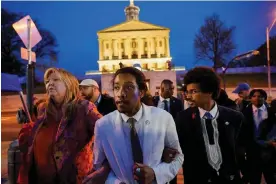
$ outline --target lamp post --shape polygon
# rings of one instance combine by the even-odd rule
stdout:
[[[236,56],[232,59],[231,59],[230,63],[229,61],[227,65],[224,69],[224,67],[222,67],[223,80],[224,86],[224,91],[226,88],[225,76],[227,69],[228,69],[230,64],[234,61],[240,60],[246,58],[251,57],[251,56],[260,54],[261,53],[257,50],[253,50],[245,53],[240,54]]]
[[[269,99],[271,99],[272,98],[271,93],[271,77],[270,62],[270,55],[269,40],[269,34],[276,21],[276,16],[273,22],[270,27],[267,27],[266,30],[266,34],[267,50],[267,65],[268,81],[268,89]]]

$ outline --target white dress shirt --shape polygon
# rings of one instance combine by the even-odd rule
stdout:
[[[128,117],[128,116],[122,113],[120,113],[123,120],[123,128],[124,136],[126,137],[125,142],[127,150],[126,148],[128,155],[133,155],[132,153],[132,149],[130,133],[130,126],[128,122],[128,120],[129,118],[133,118],[137,121],[135,123],[135,127],[138,137],[139,137],[139,141],[142,149],[143,147],[143,140],[144,134],[143,130],[144,126],[144,122],[142,122],[140,121],[142,116],[143,109],[142,106],[141,106],[138,112],[132,117]],[[134,165],[134,163],[132,159],[131,161],[133,162],[129,164],[132,165]]]
[[[259,126],[262,121],[268,118],[268,114],[267,109],[264,103],[260,108],[258,108],[254,105],[252,105],[253,114],[254,118],[255,126],[258,131],[259,127]],[[260,116],[258,116],[258,111],[260,111]]]
[[[173,179],[177,174],[183,163],[184,159],[179,143],[174,121],[171,115],[167,112],[159,108],[144,105],[133,117],[138,121],[135,125],[140,140],[143,153],[143,164],[151,167],[154,171],[157,180],[152,183],[159,183],[163,184]],[[111,171],[105,184],[118,184],[123,181],[127,184],[135,184],[136,182],[133,177],[133,162],[129,131],[129,126],[125,122],[130,118],[122,114],[117,110],[108,114],[97,121],[95,127],[95,139],[93,152],[94,152],[93,168],[97,170],[100,168],[105,159],[107,159],[111,168]],[[176,148],[179,152],[171,163],[165,163],[161,160],[163,151],[165,147]]]
[[[184,103],[183,102],[184,106],[184,110],[188,109],[190,106],[189,102],[186,100],[183,101]]]
[[[216,103],[215,105],[211,111],[208,112],[213,116],[212,122],[212,126],[214,130],[214,135],[213,133],[214,139],[214,143],[212,146],[209,142],[209,139],[206,127],[206,123],[205,118],[204,116],[207,111],[199,107],[199,109],[198,107],[200,113],[201,123],[204,141],[207,155],[208,161],[208,162],[212,167],[214,169],[218,172],[222,163],[222,159],[221,150],[219,144],[219,134],[217,122],[217,118],[219,114],[218,107]]]
[[[164,100],[166,100],[168,105],[168,110],[170,113],[170,98],[165,99],[161,96],[160,95],[159,101],[157,107],[163,109],[164,111],[165,105]]]

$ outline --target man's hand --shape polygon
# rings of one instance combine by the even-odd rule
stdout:
[[[133,169],[134,179],[138,181],[139,183],[140,184],[151,184],[155,179],[155,175],[154,170],[150,167],[143,164],[137,163],[135,163]]]
[[[162,156],[162,162],[169,163],[171,163],[174,159],[176,155],[177,154],[179,153],[178,150],[170,148],[164,148]]]
[[[106,180],[108,177],[110,170],[111,170],[109,165],[107,161],[99,170],[90,172],[88,176],[85,177],[82,183],[85,184],[104,184]]]
[[[20,109],[17,111],[16,117],[18,124],[23,124],[28,122],[29,121],[27,116],[25,112],[22,108],[18,108]]]

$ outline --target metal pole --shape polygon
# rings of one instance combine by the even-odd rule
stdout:
[[[22,91],[19,92],[19,93],[22,104],[25,112],[28,118],[28,122],[31,122],[32,121],[30,113],[25,103],[24,96]]]
[[[224,69],[223,74],[223,79],[224,87],[224,91],[226,91],[226,84],[225,73],[226,71]]]
[[[34,70],[34,66],[31,59],[31,19],[28,19],[27,22],[27,27],[28,45],[28,49],[27,47],[28,53],[28,57],[27,74],[26,72],[27,78],[27,104],[30,115],[32,118],[33,110],[33,86]]]
[[[269,40],[269,29],[267,26],[266,32],[267,48],[267,65],[268,81],[268,93],[269,95],[267,96],[271,97],[271,78],[270,63],[270,55]]]

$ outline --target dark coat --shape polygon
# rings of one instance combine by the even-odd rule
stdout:
[[[177,116],[178,113],[184,109],[183,106],[183,102],[180,100],[172,96],[170,99],[170,113],[174,119],[175,120]],[[153,98],[154,106],[157,107],[158,105],[158,101],[159,103],[160,97],[158,96],[154,96]]]
[[[87,165],[92,165],[92,152],[91,148],[92,144],[92,138],[94,134],[94,129],[96,121],[101,117],[102,117],[97,110],[95,105],[86,100],[79,100],[75,106],[75,109],[70,117],[65,118],[65,115],[61,120],[54,141],[53,156],[57,171],[58,176],[57,183],[64,184],[78,184],[82,182],[83,178],[87,175],[91,168],[87,167]],[[34,157],[34,141],[38,132],[45,122],[46,118],[46,108],[44,107],[39,110],[39,115],[38,120],[34,123],[29,123],[24,125],[19,134],[19,147],[21,152],[22,162],[19,173],[18,179],[18,183],[27,184],[37,183],[36,179]]]
[[[111,112],[112,112],[117,109],[114,101],[114,98],[111,97],[107,95],[101,95],[101,99],[100,102],[97,107],[98,110],[103,116],[110,113]]]
[[[211,167],[208,162],[206,150],[204,142],[203,134],[201,126],[200,114],[197,107],[193,107],[189,108],[184,111],[180,112],[176,120],[177,127],[180,145],[185,156],[184,163],[184,174],[185,184],[204,184],[209,182],[214,183],[231,183],[236,184],[240,182],[240,179],[238,165],[236,161],[235,150],[237,138],[239,133],[240,127],[244,119],[242,113],[235,111],[231,109],[220,106],[218,106],[219,115],[217,119],[219,135],[219,143],[221,151],[223,161],[221,167],[219,171],[219,177],[217,174]]]

